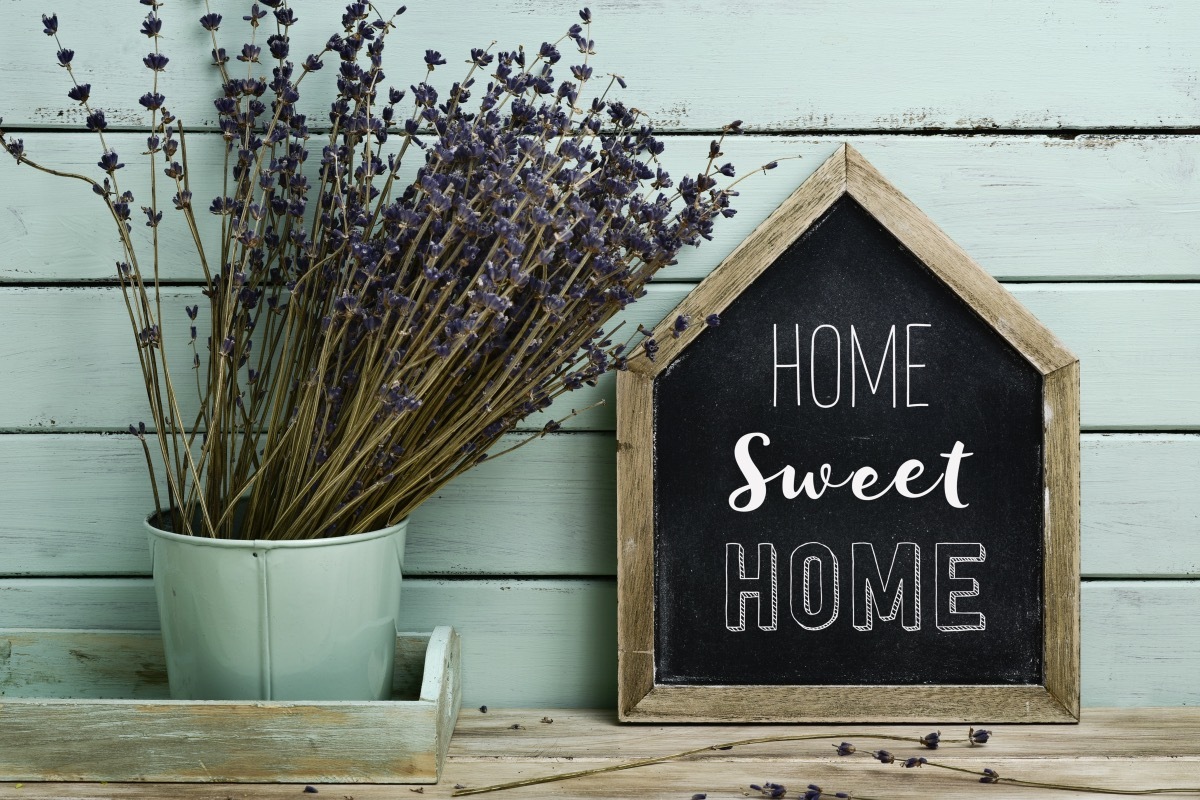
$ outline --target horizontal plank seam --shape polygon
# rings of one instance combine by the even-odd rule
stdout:
[[[936,126],[912,128],[862,127],[797,128],[791,127],[746,129],[739,135],[748,137],[793,136],[876,136],[881,134],[912,137],[951,136],[958,138],[969,138],[983,136],[1041,136],[1068,140],[1087,135],[1153,136],[1189,136],[1200,135],[1200,126],[1107,126],[1050,128],[1042,127],[1021,128],[1011,127],[959,126]],[[85,129],[55,125],[22,125],[18,126],[6,126],[5,131],[14,134],[37,134],[54,133],[92,135]],[[675,127],[668,129],[657,129],[654,134],[659,138],[707,135],[720,135],[722,131],[716,128]],[[146,128],[111,122],[105,132],[144,134]],[[216,127],[200,127],[188,130],[193,135],[221,135]],[[308,128],[312,134],[328,134],[330,129],[322,125]],[[429,129],[421,129],[428,135]],[[613,130],[605,126],[604,131]]]

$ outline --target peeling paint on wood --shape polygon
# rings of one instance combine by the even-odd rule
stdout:
[[[160,638],[155,634],[128,632],[32,631],[11,633],[19,653],[0,684],[0,742],[0,780],[88,780],[394,783],[435,783],[438,779],[461,701],[458,638],[452,628],[442,627],[429,634],[405,634],[397,638],[398,675],[392,700],[380,702],[169,701]],[[88,694],[98,673],[112,677],[105,700]],[[57,682],[48,685],[21,678],[38,674],[55,676]],[[419,694],[413,692],[412,674],[420,673]],[[131,672],[131,664],[142,662],[142,669]],[[74,664],[79,660],[93,662],[81,668]]]
[[[1111,4],[1066,0],[1050,8],[1036,0],[991,4],[915,0],[904,4],[857,1],[839,4],[769,0],[736,5],[709,0],[681,0],[675,3],[619,2],[597,8],[591,31],[599,52],[591,61],[599,73],[620,72],[630,84],[621,99],[649,114],[658,127],[669,130],[713,130],[739,116],[754,130],[823,129],[888,130],[1017,128],[1194,127],[1200,123],[1200,102],[1194,77],[1200,58],[1200,24],[1190,0],[1135,0]],[[432,77],[439,90],[462,78],[467,50],[495,41],[502,50],[556,40],[576,18],[576,5],[550,0],[516,4],[461,0],[450,15],[437,2],[413,3],[384,54],[383,69],[401,88],[423,77],[419,53],[434,47],[451,61]],[[76,49],[75,67],[114,126],[141,125],[146,117],[136,98],[148,88],[148,79],[130,83],[130,75],[144,75],[132,44],[142,15],[137,6],[62,0],[57,5],[64,45]],[[10,3],[0,38],[0,69],[24,78],[6,87],[4,113],[10,125],[56,127],[78,121],[79,112],[65,96],[65,82],[40,31],[41,5],[31,0]],[[192,130],[213,126],[220,79],[209,65],[211,44],[192,14],[166,8],[163,17],[172,64],[159,83],[173,110]],[[320,3],[311,6],[294,33],[293,53],[316,52],[338,26],[341,3]],[[225,14],[220,43],[233,53],[244,39],[243,6],[232,0],[214,0],[212,9]],[[311,124],[322,122],[335,72],[328,68],[305,81]]]

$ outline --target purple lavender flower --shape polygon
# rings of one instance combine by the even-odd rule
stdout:
[[[105,130],[108,127],[103,110],[96,109],[87,115],[86,120],[86,127],[89,131],[98,132]]]
[[[42,21],[44,28],[44,33],[48,36],[56,36],[58,29],[58,19],[56,14],[42,15]]]
[[[117,170],[122,168],[126,165],[119,163],[118,155],[115,151],[109,150],[103,153],[97,165],[104,171],[111,175]]]
[[[882,749],[872,753],[872,757],[884,764],[890,764],[895,762],[895,756],[887,750],[882,750]]]
[[[72,87],[68,92],[68,97],[82,104],[86,103],[89,99],[91,86],[86,84],[78,84]]]
[[[145,18],[141,28],[141,33],[150,38],[154,38],[160,35],[162,27],[162,20],[156,14],[152,13]]]
[[[989,768],[985,768],[983,771],[984,775],[979,779],[979,783],[990,784],[1000,783],[1000,776],[998,772]]]
[[[74,51],[69,49],[64,49],[57,50],[57,57],[59,65],[63,67],[68,67],[70,64],[74,56]]]
[[[207,13],[200,18],[200,23],[203,28],[208,31],[213,32],[217,31],[222,21],[222,15],[215,13]]]
[[[165,97],[160,93],[152,92],[144,94],[139,100],[139,103],[149,111],[156,111],[160,109],[165,102]]]
[[[158,72],[164,71],[169,61],[168,57],[160,53],[150,53],[142,59],[145,66],[153,71]]]
[[[921,737],[919,741],[928,749],[937,749],[940,743],[940,731],[932,732],[923,737]]]
[[[425,50],[424,60],[428,68],[432,69],[437,66],[447,64],[446,60],[442,57],[441,53],[435,50]]]
[[[923,757],[910,757],[904,761],[903,766],[906,768],[910,768],[921,767],[921,766],[929,763],[927,759]]]
[[[989,740],[992,734],[990,730],[970,728],[968,737],[971,744],[977,744],[979,745],[986,744]]]
[[[854,754],[856,751],[856,747],[852,744],[848,742],[842,742],[837,745],[833,745],[836,749],[839,756],[848,756]]]

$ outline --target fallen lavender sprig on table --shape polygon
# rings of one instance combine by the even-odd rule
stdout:
[[[74,70],[77,55],[60,41],[57,15],[45,15],[41,22],[100,148],[96,175],[63,172],[35,161],[21,140],[0,133],[0,144],[21,165],[89,184],[113,218],[122,254],[116,272],[133,330],[152,421],[130,427],[146,452],[158,518],[179,533],[236,537],[234,509],[246,500],[243,528],[266,540],[355,534],[398,522],[461,472],[560,427],[575,411],[552,420],[514,447],[494,452],[499,438],[561,397],[658,350],[645,328],[621,338],[613,317],[645,294],[645,284],[683,249],[710,238],[716,219],[733,216],[734,167],[721,161],[723,136],[741,131],[734,121],[712,142],[704,169],[675,180],[658,163],[665,146],[642,113],[609,95],[624,78],[593,76],[592,14],[586,7],[564,36],[533,51],[472,49],[464,78],[442,95],[430,81],[448,59],[433,49],[423,52],[424,78],[405,89],[385,87],[383,44],[405,8],[385,17],[370,3],[351,2],[322,51],[294,60],[290,33],[298,18],[287,0],[260,0],[247,8],[248,40],[230,51],[220,45],[224,19],[206,5],[199,23],[210,38],[221,91],[214,104],[225,151],[225,189],[210,201],[195,197],[191,188],[185,130],[159,89],[159,75],[179,67],[163,51],[163,0],[140,0],[149,10],[139,29],[151,50],[142,60],[152,80],[138,102],[146,110],[150,196],[137,198],[121,180],[124,163],[104,134],[110,123]],[[164,318],[160,263],[177,255],[160,251],[159,230],[167,205],[183,218],[199,258],[204,300],[187,308],[191,365],[169,364],[166,343],[182,337]],[[324,68],[337,71],[337,90],[320,134],[298,105],[306,76]],[[199,412],[184,418],[182,366],[193,368]],[[207,241],[197,218],[205,212],[220,218],[220,238]],[[150,228],[150,251],[140,253],[131,234],[136,221]],[[670,334],[719,319],[674,319]],[[398,177],[406,158],[420,161],[415,180]],[[167,478],[164,488],[156,480],[151,444]],[[578,53],[561,78],[563,48]]]
[[[566,780],[600,774],[637,768],[676,760],[690,756],[713,751],[725,751],[737,747],[768,743],[827,740],[832,737],[828,734],[800,734],[749,738],[698,747],[672,754],[635,760],[625,763],[527,779],[482,787],[456,789],[451,796],[465,796]],[[934,750],[939,744],[946,743],[975,745],[984,743],[973,741],[970,736],[963,740],[940,739],[940,734],[932,734],[921,737],[904,736],[872,733],[849,733],[842,736],[871,740],[894,741],[919,744]],[[769,785],[779,787],[778,783]]]

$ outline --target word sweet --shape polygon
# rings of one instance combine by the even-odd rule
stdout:
[[[815,475],[813,471],[806,472],[797,484],[797,470],[789,464],[769,476],[764,476],[750,453],[750,444],[758,440],[765,447],[770,445],[770,437],[757,431],[740,436],[734,448],[734,459],[747,483],[729,494],[728,503],[737,512],[751,512],[760,507],[766,499],[768,484],[779,479],[782,495],[789,500],[803,496],[816,501],[828,490],[849,485],[852,493],[858,500],[871,501],[879,499],[893,489],[901,496],[912,499],[925,497],[942,484],[946,502],[954,508],[963,509],[970,504],[961,502],[958,489],[960,469],[963,459],[970,456],[961,441],[956,441],[950,451],[939,455],[947,460],[944,470],[924,489],[916,490],[909,484],[921,477],[926,469],[924,463],[917,459],[906,460],[897,469],[891,480],[878,491],[868,491],[878,483],[879,473],[870,466],[860,466],[839,482],[832,481],[833,469],[829,463],[821,464]]]
[[[883,623],[898,620],[904,631],[918,631],[922,625],[922,552],[915,542],[898,542],[885,575],[871,542],[853,542],[850,549],[849,592],[842,591],[838,556],[825,544],[811,540],[794,548],[789,557],[789,614],[794,623],[806,631],[820,631],[834,624],[841,613],[844,592],[849,594],[852,627],[858,631],[871,631],[877,619]],[[758,565],[753,575],[748,573],[743,545],[731,542],[726,544],[726,628],[733,632],[746,631],[748,604],[756,604],[758,629],[772,632],[779,628],[779,573],[776,547],[770,543],[758,544]],[[934,625],[941,632],[985,631],[987,622],[983,613],[959,609],[959,601],[980,596],[978,580],[958,574],[959,565],[985,562],[987,553],[980,543],[945,542],[934,545]]]

